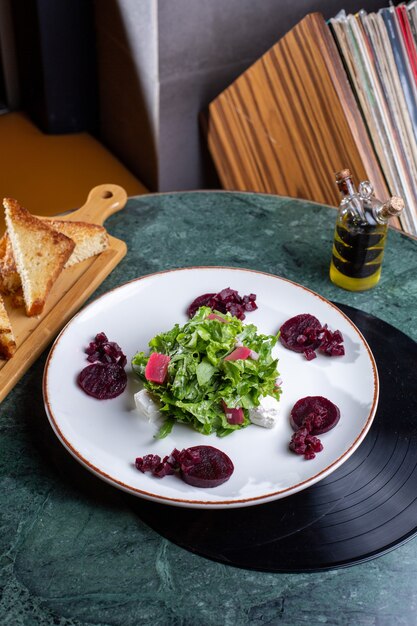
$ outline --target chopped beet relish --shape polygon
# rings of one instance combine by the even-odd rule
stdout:
[[[92,363],[98,362],[105,363],[116,363],[124,368],[127,363],[127,359],[120,347],[116,342],[109,341],[105,333],[101,332],[96,335],[95,340],[91,342],[85,350],[87,354],[87,360]]]
[[[111,399],[120,395],[126,387],[127,383],[127,376],[124,368],[127,363],[127,359],[120,347],[116,342],[109,341],[105,333],[99,332],[85,350],[90,365],[84,368],[78,376],[77,380],[78,384],[83,391],[89,395],[98,399]]]
[[[304,455],[305,460],[310,460],[315,458],[316,454],[323,450],[323,446],[321,442],[317,437],[310,435],[307,428],[300,428],[293,434],[288,448],[297,454]]]
[[[159,455],[148,454],[143,457],[136,458],[135,463],[136,468],[143,473],[147,472],[151,472],[153,475],[161,478],[167,475],[173,474],[178,465],[175,459],[171,455],[166,457],[162,460]]]
[[[318,350],[323,353],[329,356],[342,356],[346,353],[343,344],[343,337],[339,329],[333,332],[328,329],[326,323],[322,329],[322,333]]]
[[[308,360],[306,361],[310,361],[316,358],[317,356],[316,352],[311,348],[308,348],[303,352],[305,357]]]
[[[252,293],[244,296],[240,296],[237,291],[230,288],[226,288],[217,293],[210,293],[204,294],[196,298],[190,305],[187,312],[189,317],[192,318],[200,306],[207,306],[224,314],[228,312],[234,316],[241,320],[245,320],[245,312],[250,312],[257,309],[256,299],[256,295]]]

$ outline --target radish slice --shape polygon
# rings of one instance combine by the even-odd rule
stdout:
[[[245,360],[251,356],[252,350],[244,346],[243,346],[236,348],[233,352],[224,358],[224,361],[228,361]]]
[[[229,321],[214,313],[207,315],[206,319],[219,321],[223,323],[227,323]]]
[[[160,384],[164,383],[167,377],[168,365],[170,361],[170,356],[154,352],[150,355],[149,359],[145,368],[145,378],[149,381]]]

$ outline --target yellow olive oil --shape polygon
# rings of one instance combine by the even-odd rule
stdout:
[[[370,289],[378,283],[381,275],[381,269],[387,233],[387,225],[372,226],[368,225],[359,226],[349,229],[339,223],[335,230],[330,271],[330,277],[333,283],[345,289],[352,291],[358,291]]]

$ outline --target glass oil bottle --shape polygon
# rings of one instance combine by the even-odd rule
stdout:
[[[397,215],[403,210],[404,204],[402,199],[394,196],[384,203],[376,199],[373,194],[373,188],[369,181],[361,182],[357,192],[349,169],[344,169],[336,174],[336,182],[341,193],[342,199],[339,208],[335,229],[330,270],[330,279],[336,285],[350,291],[360,291],[372,288],[377,284],[380,278],[388,227],[388,221],[390,217]]]

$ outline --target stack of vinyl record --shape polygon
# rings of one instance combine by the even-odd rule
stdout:
[[[408,208],[400,219],[404,230],[417,235],[417,3],[413,2],[380,9],[377,13],[360,12],[354,15],[348,15],[343,11],[329,22],[361,110],[378,159],[389,189],[393,195],[402,195]]]

